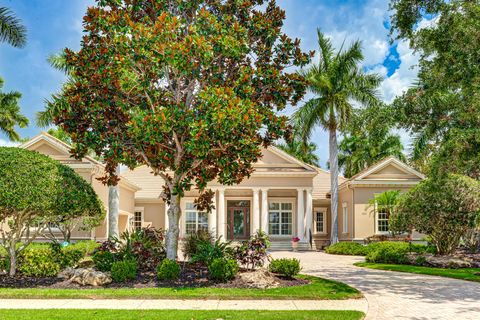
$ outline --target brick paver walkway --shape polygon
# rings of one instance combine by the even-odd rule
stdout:
[[[303,267],[302,273],[310,274],[343,282],[353,286],[363,292],[369,303],[369,309],[365,320],[376,319],[382,320],[401,319],[428,320],[432,319],[465,320],[480,320],[480,283],[432,276],[377,270],[356,267],[351,264],[355,262],[364,261],[363,257],[339,256],[316,252],[274,252],[273,257],[294,257],[300,259]]]

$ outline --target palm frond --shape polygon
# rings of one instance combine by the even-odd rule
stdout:
[[[0,7],[0,42],[4,42],[8,43],[13,46],[20,48],[26,46],[27,36],[27,31],[25,27],[21,22],[8,8],[4,7]]]

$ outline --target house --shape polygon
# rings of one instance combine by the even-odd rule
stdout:
[[[262,158],[254,165],[255,169],[250,178],[246,179],[237,185],[225,186],[213,180],[208,187],[215,192],[213,212],[209,214],[197,211],[194,205],[194,200],[197,194],[195,190],[189,191],[181,201],[180,237],[199,230],[207,230],[216,236],[231,240],[245,239],[259,229],[269,234],[274,249],[289,249],[291,238],[295,236],[300,237],[300,248],[306,249],[310,248],[310,238],[317,249],[328,244],[331,232],[330,199],[330,172],[304,163],[275,147],[262,150]],[[360,241],[369,236],[388,232],[388,220],[385,215],[370,208],[367,201],[377,194],[390,189],[406,191],[425,177],[421,174],[392,156],[383,160],[349,179],[339,177],[339,239],[343,241]],[[140,166],[134,169],[122,172],[120,183],[120,231],[147,226],[164,229],[168,224],[167,206],[160,197],[164,183],[161,177],[153,175],[147,166]],[[102,163],[90,157],[79,160],[71,159],[68,145],[46,133],[42,133],[20,146],[24,148],[40,152],[70,166],[90,183],[107,207],[108,188],[95,179],[102,175],[104,167]],[[90,233],[78,230],[73,234],[72,239],[106,239],[108,227],[106,218],[103,223]]]

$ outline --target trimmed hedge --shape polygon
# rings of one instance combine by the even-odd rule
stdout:
[[[332,254],[343,255],[360,255],[364,256],[368,253],[368,249],[367,246],[354,242],[339,242],[335,244],[330,246],[329,246],[325,249],[326,253]]]
[[[294,258],[289,259],[287,258],[284,258],[280,259],[273,259],[270,263],[269,267],[269,271],[275,273],[283,275],[290,278],[295,276],[299,273],[301,269],[300,262],[298,259]]]
[[[432,246],[428,246],[420,244],[412,244],[405,242],[382,241],[384,242],[372,242],[367,245],[363,245],[358,243],[352,242],[340,242],[336,244],[330,246],[326,248],[325,252],[330,254],[347,255],[354,255],[367,256],[379,250],[384,251],[388,250],[391,251],[407,252],[424,253],[436,253],[436,249]]]
[[[177,280],[180,276],[180,266],[176,263],[178,262],[168,259],[164,259],[157,267],[157,276],[159,280]]]
[[[111,267],[111,275],[112,279],[116,282],[124,282],[128,280],[132,280],[136,279],[137,275],[137,265],[136,261],[132,260],[124,260],[122,261],[118,261],[113,263]]]
[[[214,259],[208,267],[209,277],[214,280],[223,281],[233,280],[238,272],[239,268],[237,261],[233,259],[218,258]]]

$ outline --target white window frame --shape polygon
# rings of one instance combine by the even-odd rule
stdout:
[[[194,207],[195,209],[187,209],[187,204],[191,204],[194,206],[194,199],[186,199],[183,204],[182,208],[184,213],[183,216],[184,216],[182,224],[183,229],[183,233],[184,235],[188,235],[187,230],[187,212],[195,212],[195,232],[199,232],[199,225],[203,223],[199,223],[199,213],[203,212],[198,210]],[[205,224],[205,230],[208,231],[208,224],[209,216],[210,215],[206,214],[207,220],[204,224]]]
[[[345,202],[343,202],[342,205],[342,218],[343,232],[344,234],[348,233],[348,218],[349,220],[348,211],[348,204]]]
[[[314,233],[317,234],[327,234],[327,208],[323,207],[317,207],[315,208],[314,209]],[[320,213],[323,215],[323,230],[318,230],[317,223],[317,214],[321,214]]]
[[[295,229],[295,223],[296,215],[295,211],[296,209],[295,204],[295,200],[290,198],[291,199],[276,198],[278,199],[272,198],[268,200],[268,234],[275,237],[290,237],[294,236],[295,232],[294,227]],[[270,212],[279,212],[279,233],[277,234],[270,233]],[[287,224],[289,223],[282,223],[282,213],[288,213],[289,211],[291,214],[291,234],[282,233],[282,225]],[[287,203],[291,205],[292,210],[285,210],[281,209],[282,205]],[[272,209],[271,211],[270,206],[273,203],[279,203],[279,210]]]
[[[374,206],[375,214],[375,234],[384,235],[385,235],[389,234],[389,230],[385,231],[380,231],[379,228],[379,221],[382,220],[382,221],[386,220],[388,225],[388,218],[384,219],[379,219],[379,214],[376,201],[375,202]],[[375,193],[374,195],[375,199],[379,193]],[[388,227],[386,228],[390,229]]]
[[[135,218],[136,213],[140,213],[141,217],[140,222],[140,230],[143,226],[144,222],[144,207],[135,207],[134,210],[132,218],[131,229],[134,230],[135,230],[135,222],[136,222]]]

